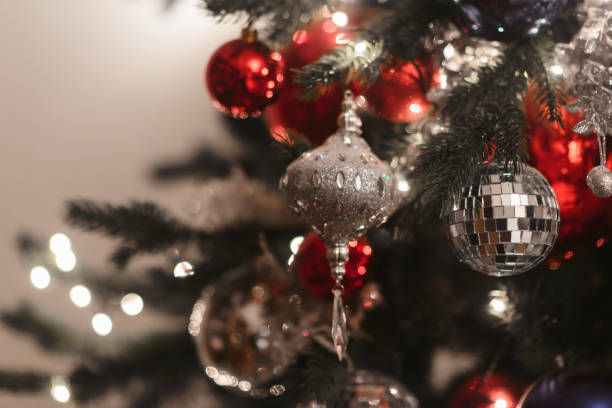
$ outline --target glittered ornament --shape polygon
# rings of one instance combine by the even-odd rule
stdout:
[[[600,165],[593,168],[588,174],[586,178],[586,182],[589,187],[597,197],[604,198],[608,198],[612,196],[612,172],[605,166]]]
[[[520,408],[612,408],[612,375],[608,373],[585,372],[562,372],[539,381],[525,393],[518,407]]]
[[[512,41],[524,38],[532,37],[539,33],[542,28],[548,25],[565,4],[567,0],[453,0],[452,5],[457,12],[455,23],[465,32],[477,36],[493,40]]]
[[[302,284],[312,294],[319,297],[329,297],[334,285],[334,281],[330,273],[330,266],[326,256],[327,248],[320,237],[315,232],[311,232],[304,238],[295,257],[293,268],[296,270]],[[349,258],[345,265],[345,274],[343,280],[344,291],[343,295],[344,299],[348,299],[363,286],[369,268],[368,264],[372,255],[372,250],[364,236],[348,243]]]
[[[410,122],[422,118],[430,110],[431,105],[426,98],[426,94],[429,89],[437,85],[437,73],[433,58],[430,54],[426,54],[412,61],[395,59],[382,68],[380,75],[372,85],[362,91],[367,101],[368,107],[387,120],[394,122]]]
[[[201,297],[194,305],[189,324],[189,332],[193,337],[204,372],[217,385],[246,396],[263,397],[275,393],[285,385],[277,382],[279,377],[309,343],[308,338],[302,335],[304,330],[310,330],[319,315],[305,306],[298,294],[292,291],[282,267],[268,253],[246,267],[225,273],[221,278],[204,289]]]
[[[332,324],[332,336],[338,356],[342,360],[348,341],[348,334],[346,328],[346,317],[342,301],[342,280],[345,274],[345,264],[349,258],[348,243],[357,239],[369,228],[384,223],[395,208],[395,185],[390,166],[376,157],[361,135],[361,121],[356,112],[357,107],[350,91],[346,91],[343,106],[343,111],[338,120],[339,130],[327,139],[323,145],[304,153],[289,166],[279,183],[280,188],[285,191],[291,208],[309,222],[317,232],[321,233],[328,250],[327,254],[335,284],[333,290],[334,298]]]
[[[550,183],[558,200],[562,221],[559,232],[559,240],[563,242],[575,240],[583,241],[591,235],[593,244],[612,224],[612,212],[608,203],[594,196],[585,182],[588,172],[597,164],[598,148],[595,138],[582,136],[571,129],[584,118],[581,113],[571,113],[566,110],[561,111],[563,126],[540,119],[534,93],[529,91],[525,101],[526,120],[528,125],[527,132],[529,136],[528,147],[530,163],[542,173]]]
[[[452,249],[461,261],[476,271],[493,276],[507,276],[519,274],[532,268],[547,257],[557,238],[560,220],[558,203],[549,182],[535,169],[529,166],[524,166],[522,174],[517,174],[505,169],[503,165],[494,162],[483,166],[473,180],[472,184],[463,188],[461,195],[455,199],[450,213],[446,218],[446,230]]]
[[[451,24],[434,23],[432,27],[433,38],[429,47],[439,66],[438,72],[439,80],[439,85],[429,90],[427,94],[427,100],[440,105],[444,104],[450,94],[457,86],[466,82],[476,83],[483,67],[493,67],[498,64],[505,50],[506,45],[497,41],[491,41],[471,36],[461,32]]]
[[[494,373],[489,375],[483,375],[479,374],[471,378],[461,385],[455,393],[451,404],[451,408],[516,408],[519,400],[523,392],[524,388],[521,384],[501,374]]]
[[[405,386],[394,379],[376,372],[364,370],[359,370],[350,374],[338,394],[342,406],[353,408],[368,408],[372,407],[389,408],[419,408],[419,403],[417,399]],[[324,402],[320,402],[315,399],[306,403],[298,405],[298,408],[329,408]]]
[[[237,118],[243,118],[259,116],[262,110],[277,99],[280,89],[284,82],[284,63],[280,53],[271,51],[267,46],[256,40],[255,31],[250,29],[245,29],[241,39],[231,41],[223,45],[214,53],[209,62],[206,72],[206,81],[209,92],[213,100],[213,105],[220,110]]]

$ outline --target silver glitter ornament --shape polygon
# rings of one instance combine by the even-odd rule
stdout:
[[[319,147],[304,153],[289,166],[279,183],[280,188],[286,192],[291,208],[299,215],[305,218],[322,237],[328,249],[327,255],[336,284],[333,290],[334,298],[332,330],[332,337],[339,359],[343,358],[348,342],[345,313],[341,297],[343,289],[341,284],[345,271],[344,265],[348,259],[347,244],[363,235],[368,228],[384,223],[395,208],[395,185],[392,171],[389,165],[377,158],[361,135],[361,121],[356,112],[357,106],[350,91],[346,91],[341,114],[338,120],[339,130],[331,136]]]
[[[600,198],[609,198],[612,194],[612,173],[606,166],[606,137],[600,134],[597,135],[600,158],[600,165],[595,167],[587,174],[586,181],[587,185],[596,196]]]
[[[586,180],[587,184],[596,196],[602,198],[608,198],[612,196],[612,172],[607,167],[599,165],[601,166],[594,167],[588,174]]]
[[[342,406],[353,408],[369,408],[373,407],[388,408],[419,408],[419,403],[415,396],[402,384],[390,377],[375,372],[364,370],[359,370],[349,375],[351,376],[345,384],[340,396]],[[315,399],[305,404],[299,404],[296,408],[327,408],[327,404],[319,402]]]
[[[252,397],[278,396],[284,392],[285,386],[278,380],[288,366],[295,361],[297,354],[309,345],[309,337],[303,335],[304,331],[308,332],[320,317],[320,313],[316,309],[307,307],[301,297],[291,290],[286,271],[268,253],[249,266],[225,273],[219,280],[205,288],[200,299],[194,305],[188,328],[193,337],[204,372],[216,384],[229,390]]]
[[[606,158],[605,142],[608,135],[612,134],[612,112],[609,107],[612,96],[612,2],[605,0],[586,0],[582,6],[582,10],[585,15],[585,20],[580,30],[569,44],[560,44],[556,46],[558,64],[563,67],[570,85],[568,94],[579,99],[566,107],[567,111],[574,112],[582,111],[585,119],[574,126],[574,132],[589,136],[594,130],[598,139],[600,155],[600,166],[593,168],[587,177],[587,183],[596,196],[606,198],[612,195],[612,188],[610,184],[610,172],[605,168]]]
[[[491,276],[509,276],[525,272],[544,260],[552,248],[558,236],[560,218],[558,202],[548,181],[535,169],[529,166],[524,166],[522,174],[515,174],[504,169],[503,165],[491,163],[482,167],[470,186],[465,187],[461,195],[454,201],[451,212],[446,218],[446,230],[452,249],[461,261],[475,270]]]

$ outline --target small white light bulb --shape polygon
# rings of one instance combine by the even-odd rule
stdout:
[[[122,309],[124,313],[130,316],[135,316],[142,312],[144,305],[142,297],[137,294],[133,293],[129,293],[122,298],[120,304]]]
[[[103,313],[98,313],[93,317],[91,322],[93,330],[100,336],[105,336],[109,334],[112,330],[112,325],[113,327],[112,321],[109,316]]]
[[[33,286],[38,289],[44,289],[48,287],[50,283],[50,275],[47,269],[41,266],[36,266],[31,270],[30,275],[30,279]]]
[[[77,285],[72,287],[69,294],[70,298],[74,304],[78,307],[83,308],[89,305],[91,301],[92,296],[88,288],[82,285]]]

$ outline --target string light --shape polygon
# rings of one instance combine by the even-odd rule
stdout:
[[[332,21],[339,27],[343,27],[347,25],[348,23],[348,17],[346,13],[339,11],[333,13],[332,17]]]
[[[105,336],[109,334],[112,330],[112,325],[113,327],[112,321],[109,316],[103,313],[98,313],[93,317],[91,322],[93,330],[100,336]]]
[[[76,264],[76,257],[72,250],[57,253],[55,258],[57,266],[59,269],[65,272],[70,272],[75,268]]]
[[[30,275],[30,280],[33,286],[38,289],[44,289],[48,287],[50,283],[50,275],[48,271],[44,267],[40,266],[36,266],[31,270]]]
[[[72,287],[69,293],[70,298],[74,304],[78,307],[83,308],[89,305],[91,301],[91,293],[88,288],[82,285],[77,285]]]
[[[124,296],[121,300],[120,304],[122,309],[124,313],[130,316],[135,316],[142,312],[144,304],[142,297],[135,293],[131,293]]]
[[[65,403],[69,402],[71,397],[71,393],[69,388],[65,381],[59,377],[57,377],[52,380],[50,391],[52,398],[56,401],[61,403]]]
[[[194,274],[193,266],[188,262],[184,261],[177,263],[174,269],[173,274],[174,272],[174,277],[179,278],[184,278],[190,276]]]
[[[514,307],[510,301],[510,298],[505,290],[493,290],[489,292],[490,300],[488,304],[488,312],[492,315],[501,319],[507,321],[511,320],[514,314]]]
[[[508,402],[504,399],[497,399],[494,404],[494,408],[508,408]]]
[[[298,250],[304,239],[304,237],[302,236],[297,236],[291,240],[290,245],[291,252],[294,254],[297,254]]]
[[[368,48],[369,44],[367,41],[361,41],[357,43],[356,43],[354,47],[355,54],[358,56],[364,55]]]
[[[50,237],[49,243],[49,247],[51,251],[56,255],[62,253],[71,251],[71,242],[69,238],[64,234],[60,233],[57,233]]]

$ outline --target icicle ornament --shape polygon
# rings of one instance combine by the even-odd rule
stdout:
[[[299,215],[305,218],[322,237],[328,249],[327,256],[330,263],[332,276],[336,283],[332,291],[334,297],[331,336],[339,359],[343,360],[348,344],[348,333],[342,296],[343,290],[342,282],[345,272],[344,266],[348,259],[348,243],[361,237],[368,228],[384,223],[395,208],[396,191],[393,173],[389,165],[376,156],[361,135],[361,121],[356,112],[357,106],[350,91],[346,91],[343,103],[343,110],[338,120],[339,129],[320,146],[303,154],[290,165],[278,184],[282,190],[286,191],[290,207]]]

